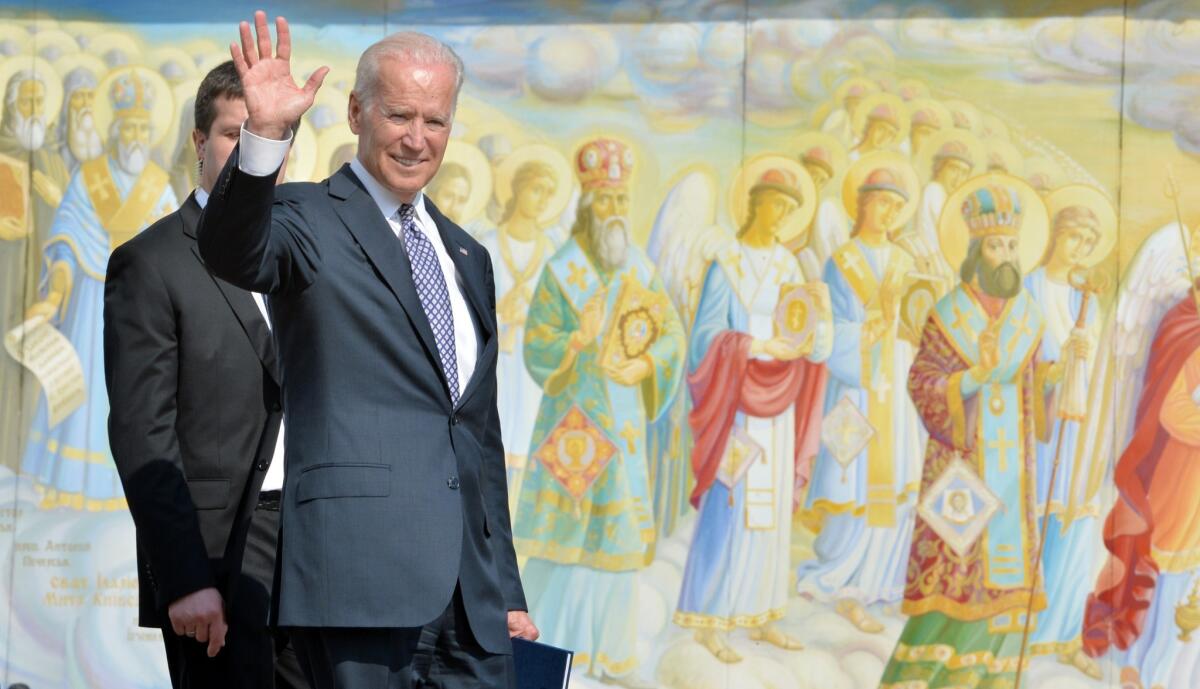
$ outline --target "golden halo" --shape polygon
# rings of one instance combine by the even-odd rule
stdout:
[[[285,180],[291,182],[316,181],[314,174],[317,162],[317,136],[311,124],[302,119],[295,135],[289,154]]]
[[[982,135],[986,138],[1011,141],[1011,135],[1009,126],[998,116],[992,113],[982,113]]]
[[[865,91],[864,97],[881,92],[880,86],[873,80],[865,76],[858,75],[848,78],[838,85],[833,98],[833,109],[845,108],[845,98],[850,89],[856,86],[863,86]]]
[[[899,180],[908,195],[908,200],[896,217],[895,226],[887,229],[892,233],[907,223],[915,213],[919,204],[921,187],[918,176],[910,161],[904,154],[894,151],[875,151],[864,156],[852,164],[846,173],[842,188],[843,205],[851,221],[857,220],[859,188],[870,175],[877,170],[886,168],[899,176]]]
[[[1066,174],[1058,163],[1049,157],[1039,156],[1025,160],[1025,179],[1045,194],[1062,185],[1066,178]],[[1041,182],[1042,186],[1038,186],[1035,181]],[[1042,180],[1035,180],[1039,176]]]
[[[59,23],[59,27],[75,38],[76,38],[81,47],[85,47],[85,39],[108,31],[110,26],[105,23],[87,20],[72,20]]]
[[[852,133],[856,142],[862,141],[869,113],[877,107],[883,105],[891,106],[897,117],[897,132],[895,141],[893,145],[897,145],[906,139],[909,133],[910,121],[909,106],[898,96],[891,93],[882,92],[867,96],[859,103],[851,115]]]
[[[197,73],[206,77],[209,72],[230,59],[228,53],[215,52],[199,55],[194,58],[197,65]]]
[[[944,131],[953,128],[953,123],[952,116],[948,108],[942,103],[936,99],[924,97],[911,99],[907,104],[910,126],[910,131],[912,119],[918,112],[925,111],[933,111],[938,122],[937,131]]]
[[[965,258],[970,237],[970,233],[961,212],[964,201],[969,195],[984,186],[996,185],[1013,188],[1019,194],[1022,211],[1019,252],[1022,272],[1030,270],[1041,260],[1048,238],[1049,222],[1046,206],[1041,197],[1028,183],[1017,177],[1002,173],[988,173],[973,178],[949,195],[938,220],[938,235],[941,251],[952,269],[957,271]]]
[[[1113,205],[1104,193],[1093,187],[1080,184],[1072,184],[1055,190],[1046,199],[1049,222],[1053,224],[1054,218],[1058,212],[1068,207],[1083,206],[1093,211],[1099,219],[1099,239],[1092,252],[1082,264],[1089,269],[1104,260],[1115,246],[1117,237],[1117,216]]]
[[[451,140],[447,146],[442,163],[442,169],[448,163],[454,163],[466,169],[470,187],[469,196],[458,219],[458,224],[462,226],[477,218],[484,210],[492,193],[493,185],[492,168],[485,154],[475,145],[459,140]]]
[[[7,59],[14,59],[19,57],[25,55],[32,38],[31,34],[22,26],[6,23],[0,23],[0,42],[11,42],[16,51]],[[4,54],[0,54],[0,58],[4,58]]]
[[[346,123],[339,123],[319,131],[317,135],[317,154],[318,166],[324,166],[324,175],[331,175],[341,167],[341,163],[335,164],[333,158],[336,153],[346,145],[350,145],[352,149],[351,157],[356,156],[358,137],[351,131]],[[318,167],[318,174],[322,169]]]
[[[797,158],[768,153],[755,156],[746,161],[735,176],[730,191],[729,208],[736,227],[740,228],[744,224],[749,212],[749,193],[762,175],[770,169],[781,169],[796,176],[802,202],[780,229],[777,235],[777,241],[785,244],[793,240],[808,228],[816,212],[819,202],[814,183],[810,175]]]
[[[30,47],[35,49],[38,56],[53,61],[63,56],[78,53],[80,49],[78,42],[69,34],[65,31],[56,28],[40,30],[32,36]],[[54,51],[50,56],[42,52],[49,49]]]
[[[1004,172],[1017,177],[1024,177],[1024,157],[1013,143],[1001,139],[990,139],[983,142],[986,158],[984,170],[990,169],[992,158],[998,158],[1004,166]]]
[[[881,90],[891,93],[897,93],[898,80],[894,72],[886,69],[882,70],[875,70],[866,75],[879,86]]]
[[[931,94],[929,87],[924,81],[911,77],[900,79],[896,85],[896,93],[902,97],[906,101],[912,101],[924,99],[928,99]]]
[[[121,76],[132,72],[153,91],[153,106],[151,112],[152,135],[151,147],[157,147],[177,124],[174,120],[176,110],[172,90],[163,77],[151,68],[138,65],[131,65],[113,69],[101,81],[97,88],[93,111],[98,131],[107,138],[107,133],[113,121],[113,106],[110,96],[110,90],[114,81]]]
[[[78,52],[64,55],[53,62],[53,66],[62,79],[66,79],[72,71],[80,67],[86,68],[95,76],[97,83],[104,78],[108,71],[107,65],[99,58],[86,52]]]
[[[494,193],[496,201],[501,209],[505,208],[512,195],[512,179],[519,167],[525,163],[535,160],[549,165],[554,172],[556,186],[554,194],[548,202],[545,210],[538,219],[539,224],[544,226],[558,218],[566,208],[572,195],[574,179],[571,166],[563,155],[549,145],[536,143],[517,147],[505,157],[496,169],[494,180]]]
[[[128,57],[128,62],[121,65],[114,65],[114,69],[143,63],[142,54],[142,42],[129,33],[117,31],[109,31],[93,36],[88,39],[85,47],[86,51],[101,58],[106,64],[110,64],[104,55],[113,50],[119,51]]]
[[[914,164],[923,184],[928,184],[933,178],[934,159],[938,152],[948,143],[957,142],[965,146],[972,164],[968,179],[986,170],[985,164],[986,150],[983,142],[965,130],[950,127],[932,135],[914,155]]]
[[[187,53],[192,59],[194,63],[198,65],[201,58],[214,54],[223,55],[225,59],[229,59],[229,48],[228,44],[223,45],[211,39],[205,38],[193,38],[177,44],[179,48]]]
[[[348,106],[349,96],[346,92],[325,84],[318,92],[313,105],[305,115],[306,119],[312,121],[319,134],[327,129],[339,126],[344,130],[348,122]]]
[[[982,131],[982,117],[980,112],[976,106],[964,100],[958,99],[944,100],[943,103],[948,109],[952,116],[959,115],[968,123],[968,127],[958,127],[965,129],[978,137]],[[959,126],[952,121],[952,126]]]
[[[194,60],[186,51],[174,46],[162,46],[152,50],[147,54],[145,64],[164,76],[164,78],[169,78],[163,71],[165,64],[172,63],[178,66],[182,73],[178,78],[171,80],[177,83],[188,80],[197,76],[203,77],[197,73],[197,66]]]
[[[181,146],[192,146],[191,132],[195,129],[194,116],[194,100],[202,77],[195,76],[172,86],[173,101],[176,108],[176,113],[173,119],[173,125],[160,143],[160,150],[167,160],[172,160],[178,153]],[[184,121],[190,122],[191,126],[184,129]]]
[[[821,146],[830,152],[833,170],[826,188],[836,188],[835,184],[846,170],[848,162],[848,153],[842,141],[830,133],[818,131],[807,131],[796,137],[788,146],[786,150],[794,153],[797,160],[802,160],[804,153],[815,146]]]
[[[43,113],[47,127],[56,122],[60,113],[63,99],[63,86],[61,78],[52,65],[42,58],[28,55],[19,55],[0,62],[0,94],[6,94],[9,82],[17,72],[28,70],[40,77],[45,87],[45,96]],[[6,104],[0,101],[0,122],[2,120]],[[0,100],[8,100],[1,96]]]

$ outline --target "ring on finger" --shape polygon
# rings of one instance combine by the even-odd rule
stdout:
[[[188,630],[185,634],[189,637],[195,637],[196,635],[196,631],[194,630]]]

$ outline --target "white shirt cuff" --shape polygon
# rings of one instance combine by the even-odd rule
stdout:
[[[272,176],[277,172],[287,157],[292,138],[292,133],[289,129],[287,138],[281,141],[265,138],[248,131],[243,124],[241,129],[238,166],[241,171],[249,175],[260,177]]]

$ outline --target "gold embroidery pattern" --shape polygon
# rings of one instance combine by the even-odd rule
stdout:
[[[756,628],[783,618],[785,613],[783,608],[769,610],[756,615],[742,615],[730,617],[726,617],[676,611],[673,616],[674,623],[684,628],[701,629],[708,629],[722,631],[730,631],[737,627],[748,628]]]

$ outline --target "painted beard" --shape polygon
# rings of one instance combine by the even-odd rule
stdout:
[[[41,148],[45,141],[46,125],[44,118],[38,117],[25,118],[18,114],[14,126],[15,135],[20,144],[28,151],[33,151]]]
[[[990,296],[1005,299],[1015,297],[1022,288],[1022,277],[1018,266],[1012,262],[1006,262],[994,267],[988,265],[984,260],[979,263],[979,286],[984,293]]]
[[[593,215],[590,226],[589,239],[593,253],[600,263],[602,269],[606,272],[610,272],[623,266],[627,258],[629,241],[628,220],[621,216],[614,216],[601,223]]]
[[[127,144],[123,143],[118,143],[118,165],[127,173],[133,175],[139,175],[143,170],[147,163],[146,149],[139,141]]]
[[[68,138],[68,148],[72,156],[78,161],[85,162],[101,156],[103,149],[103,141],[94,126],[93,114],[89,108],[70,113],[71,119]]]

